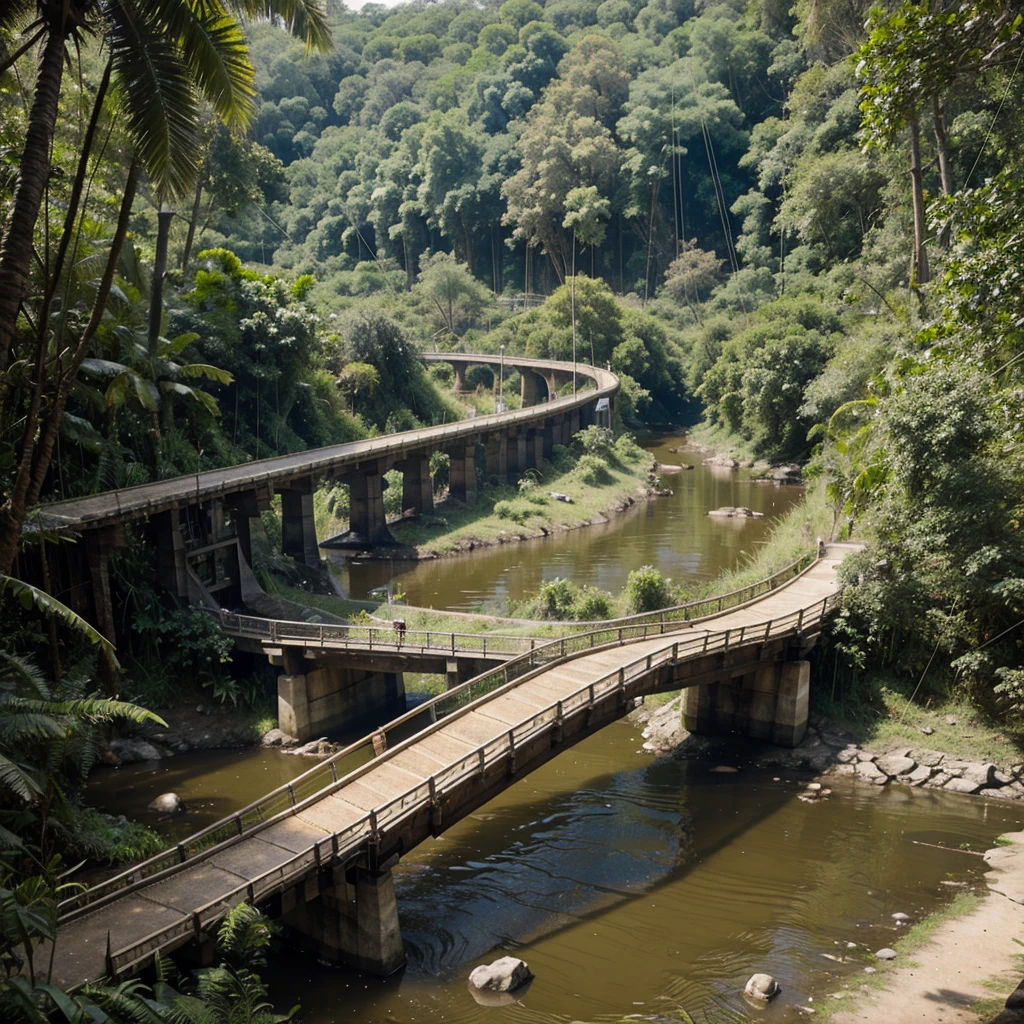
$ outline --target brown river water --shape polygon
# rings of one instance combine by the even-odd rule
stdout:
[[[683,1010],[698,1024],[809,1019],[796,1008],[827,1005],[833,992],[857,983],[874,950],[892,944],[901,932],[890,916],[901,911],[916,919],[948,902],[958,889],[942,882],[980,884],[984,865],[978,856],[1000,833],[1024,826],[1024,807],[965,796],[836,780],[832,798],[812,805],[796,799],[806,777],[755,766],[759,749],[743,743],[691,761],[643,754],[638,728],[623,720],[567,751],[442,835],[411,852],[395,870],[401,924],[409,962],[401,973],[383,981],[322,964],[283,942],[266,973],[278,1008],[301,1004],[300,1022],[545,1022],[647,1020],[678,1021]],[[716,523],[702,516],[706,508],[742,504],[765,509],[790,503],[799,492],[736,481],[705,468],[668,479],[678,493],[613,524],[539,542],[418,566],[410,575],[449,566],[448,589],[458,607],[471,607],[502,592],[495,582],[488,593],[478,561],[511,567],[500,586],[531,588],[539,579],[561,574],[615,590],[632,565],[653,560],[680,581],[713,575],[763,538],[767,520]],[[270,750],[182,754],[161,762],[96,772],[89,786],[90,802],[180,836],[230,812],[309,767],[309,761]],[[498,1008],[479,1007],[465,985],[471,968],[507,953],[525,958],[537,978],[518,1003]],[[765,1010],[753,1010],[742,1000],[743,983],[757,970],[773,974],[784,994]],[[157,821],[144,807],[156,795],[173,789],[183,797],[189,811],[178,819]],[[402,581],[416,602],[443,578],[425,573],[419,597]],[[662,462],[691,457],[659,453]],[[724,763],[740,771],[717,772]]]
[[[686,438],[668,435],[644,443],[660,464],[693,465],[696,469],[663,477],[663,483],[674,495],[639,504],[608,522],[531,541],[480,549],[468,555],[417,562],[346,559],[335,552],[326,552],[339,567],[339,582],[350,597],[361,599],[373,588],[387,584],[393,573],[412,605],[466,611],[493,610],[507,598],[518,599],[558,576],[618,593],[632,568],[653,563],[676,582],[687,586],[702,583],[733,567],[765,540],[772,521],[802,499],[803,488],[752,481],[748,471],[702,466],[699,451],[671,451]],[[763,519],[710,519],[706,511],[725,506],[744,506],[766,515]]]

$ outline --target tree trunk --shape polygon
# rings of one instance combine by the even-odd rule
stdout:
[[[940,96],[934,96],[932,100],[933,120],[933,125],[940,176],[943,195],[947,197],[953,194],[952,174],[950,167],[948,140],[944,103]],[[948,223],[943,227],[938,240],[941,248],[948,248],[950,240],[950,228]]]
[[[28,287],[34,240],[34,230],[50,169],[50,155],[64,66],[64,45],[67,14],[58,8],[59,13],[52,16],[47,41],[40,58],[34,96],[10,215],[0,250],[0,373],[7,368],[11,346],[16,333],[19,310]],[[4,562],[9,568],[14,558]]]
[[[572,358],[573,362],[573,394],[575,394],[577,382],[576,377],[576,366],[577,352],[575,304],[575,281],[576,233],[574,228],[572,239],[572,262],[570,287],[571,305]]]
[[[95,97],[89,123],[82,142],[82,147],[71,192],[68,201],[56,258],[45,289],[43,302],[37,320],[37,333],[39,337],[44,337],[48,329],[51,305],[59,285],[78,214],[87,176],[89,159],[91,155],[99,119],[109,86],[111,75],[111,64],[108,60]]]
[[[0,509],[0,573],[9,574],[15,562],[23,526],[30,510],[38,501],[49,469],[68,397],[77,377],[78,370],[90,347],[101,322],[128,227],[130,215],[139,177],[139,164],[134,160],[129,169],[117,224],[104,270],[95,298],[91,317],[68,364],[64,366],[46,417],[41,423],[37,440],[30,423],[25,433],[19,465],[7,500]]]
[[[920,147],[920,123],[915,119],[910,123],[910,152],[911,160],[910,173],[912,189],[914,238],[911,271],[911,288],[914,289],[928,282],[930,278],[925,240],[926,225]]]
[[[204,167],[197,180],[196,189],[180,267],[183,272],[187,270],[195,235],[200,210],[203,191],[203,182],[206,175]]]

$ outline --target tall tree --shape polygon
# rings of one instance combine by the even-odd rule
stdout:
[[[0,374],[9,369],[15,337],[24,326],[35,336],[26,359],[33,370],[27,399],[6,379],[1,393],[4,421],[25,401],[25,426],[16,455],[15,477],[0,512],[0,571],[10,571],[28,509],[38,500],[49,466],[68,395],[103,318],[140,173],[145,170],[159,195],[177,194],[190,188],[195,176],[200,101],[205,99],[224,122],[243,125],[250,115],[255,82],[239,17],[281,19],[311,46],[325,47],[330,37],[321,0],[16,0],[0,8],[0,29],[40,41],[36,78],[11,209],[0,247]],[[37,223],[51,171],[54,134],[68,50],[84,46],[91,35],[101,39],[108,66],[96,103],[97,110],[110,87],[134,153],[123,192],[120,213],[86,325],[55,361],[49,357],[48,304],[53,292],[44,285],[44,307],[20,319],[29,290]],[[64,213],[65,235],[75,224],[81,189],[72,189],[72,205]],[[92,136],[89,132],[78,166],[78,179],[85,179]]]

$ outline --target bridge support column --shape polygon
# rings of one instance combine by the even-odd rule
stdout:
[[[387,528],[383,504],[382,473],[372,464],[365,472],[347,475],[344,479],[350,489],[350,522],[349,539],[372,545],[393,543],[393,538]]]
[[[461,362],[454,362],[453,365],[455,372],[455,393],[466,393],[468,390],[466,382],[466,364]]]
[[[541,403],[541,390],[544,378],[534,372],[524,368],[520,370],[521,376],[521,404],[523,408]]]
[[[543,457],[548,458],[551,456],[554,444],[560,443],[560,435],[556,430],[556,425],[554,420],[546,420],[541,431],[543,444]]]
[[[475,505],[477,496],[477,485],[475,459],[476,446],[471,444],[448,450],[450,463],[449,472],[449,495],[467,505]]]
[[[311,480],[281,490],[282,506],[282,546],[285,554],[313,568],[318,567],[320,561],[313,510],[313,485]]]
[[[515,454],[515,472],[520,475],[526,471],[529,467],[528,459],[529,457],[529,449],[528,438],[526,430],[521,429],[516,437]]]
[[[278,717],[281,730],[303,741],[314,739],[343,726],[348,727],[400,713],[405,704],[404,677],[398,672],[373,672],[345,667],[344,656],[327,656],[314,663],[286,651],[284,657],[284,673],[278,677]]]
[[[85,543],[89,567],[96,626],[100,633],[113,644],[117,644],[110,583],[109,558],[111,553],[123,544],[123,528],[114,526],[88,532]]]
[[[785,746],[794,747],[800,743],[806,734],[808,722],[810,662],[805,660],[783,663],[780,675],[773,727],[772,742]]]
[[[543,428],[531,430],[530,452],[529,457],[531,467],[539,467],[543,461],[544,457],[545,439],[545,432]]]
[[[508,438],[504,430],[489,436],[486,441],[486,476],[489,482],[493,477],[497,479],[498,484],[503,484],[507,482],[508,474]]]
[[[321,892],[318,898],[290,909],[282,916],[285,926],[299,933],[301,944],[310,946],[320,956],[329,961],[344,963],[364,972],[382,976],[390,975],[406,964],[391,870],[379,871],[358,867],[345,872],[338,867],[333,871],[333,885]]]
[[[434,511],[433,491],[430,470],[430,458],[423,456],[415,456],[398,463],[397,468],[403,473],[402,490],[403,488],[402,507],[403,511],[412,508],[419,514],[432,515]]]
[[[738,733],[788,747],[797,746],[805,736],[808,722],[809,686],[809,662],[801,660],[789,662],[772,662],[764,664],[751,674],[739,679],[690,687],[683,692],[683,719],[686,730],[699,734]]]
[[[161,588],[179,597],[187,597],[188,593],[186,548],[181,529],[180,512],[176,507],[153,517],[158,555],[158,582]]]
[[[569,434],[570,438],[578,432],[581,428],[580,409],[573,409],[569,415]]]

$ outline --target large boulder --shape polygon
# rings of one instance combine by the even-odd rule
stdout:
[[[473,970],[469,977],[469,984],[476,989],[497,992],[512,992],[531,980],[533,976],[525,962],[519,958],[505,956],[488,965],[480,965]]]
[[[171,792],[162,794],[148,804],[148,809],[157,812],[167,814],[173,814],[178,813],[184,810],[183,804],[180,798],[176,793]]]
[[[953,777],[948,780],[942,788],[946,791],[968,794],[972,794],[976,792],[981,788],[980,784],[969,780],[965,778]]]
[[[856,776],[877,785],[882,786],[888,782],[888,775],[880,769],[871,761],[859,761],[856,766]]]
[[[744,989],[744,995],[751,1000],[763,1003],[767,1003],[781,992],[781,988],[776,980],[772,976],[762,973],[755,973],[748,981]]]
[[[274,747],[283,747],[287,748],[297,745],[299,741],[279,728],[273,728],[263,735],[261,742],[262,746],[267,748]]]
[[[122,763],[131,763],[161,759],[163,755],[154,745],[145,740],[135,737],[123,737],[111,741],[110,749]]]
[[[875,764],[888,775],[892,777],[911,774],[917,766],[915,761],[909,757],[902,756],[897,754],[890,754],[877,757]]]

